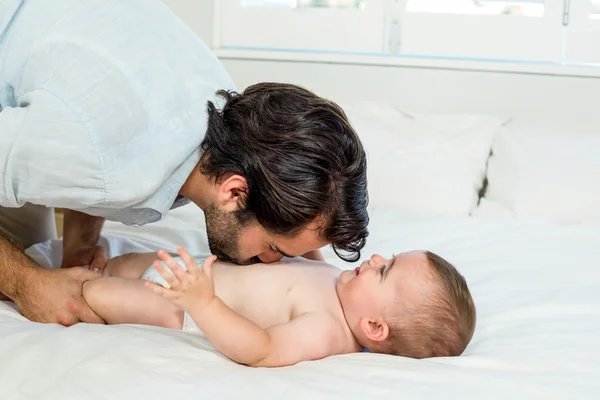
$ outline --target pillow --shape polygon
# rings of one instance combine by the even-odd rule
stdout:
[[[509,211],[517,218],[548,220],[565,223],[600,222],[600,129],[591,125],[584,126],[582,121],[561,121],[514,121],[501,130],[493,145],[493,153],[489,160],[488,177],[488,185],[485,197],[487,201],[498,204]]]
[[[360,137],[367,153],[368,171],[369,210],[388,209],[399,210],[411,215],[442,216],[467,216],[476,206],[485,176],[486,163],[489,156],[494,135],[508,119],[489,115],[465,114],[425,114],[406,111],[386,105],[368,102],[344,108],[350,121]]]
[[[499,203],[494,201],[491,201],[484,197],[481,197],[478,206],[471,212],[471,216],[478,219],[489,220],[497,220],[501,219],[503,220],[514,219],[515,217],[514,213]]]

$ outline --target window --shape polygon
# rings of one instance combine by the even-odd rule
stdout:
[[[600,63],[600,0],[571,0],[568,22],[568,27],[566,34],[565,61],[569,63],[591,63],[596,64]]]
[[[338,8],[350,8],[361,9],[365,7],[366,0],[242,0],[242,5],[245,7],[275,7],[294,8],[315,7]]]
[[[217,4],[220,17],[218,37],[220,48],[243,48],[289,50],[301,50],[364,53],[380,53],[384,51],[385,20],[385,4],[387,0],[218,0]]]
[[[600,19],[600,0],[591,0],[591,4],[592,8],[589,17],[592,19]]]
[[[487,0],[408,0],[402,24],[401,35],[401,53],[408,55],[433,56],[445,56],[467,58],[533,61],[560,61],[562,54],[562,0],[517,0],[509,1]]]
[[[218,47],[226,49],[254,49],[288,51],[365,54],[395,56],[407,58],[443,58],[451,60],[484,60],[555,65],[566,64],[600,64],[600,0],[218,0],[217,4],[219,18]]]
[[[543,17],[544,13],[544,0],[509,1],[489,0],[474,1],[470,0],[407,0],[406,12],[464,15],[498,15],[515,16],[538,17]]]

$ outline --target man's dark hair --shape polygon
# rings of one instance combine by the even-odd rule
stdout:
[[[242,212],[249,218],[254,218],[271,233],[292,237],[318,218],[324,218],[319,228],[321,237],[331,243],[336,254],[346,261],[357,261],[368,235],[366,156],[359,138],[342,110],[338,105],[298,86],[281,83],[260,83],[249,87],[240,94],[230,91],[216,92],[227,101],[219,111],[212,102],[208,103],[208,128],[201,146],[204,152],[200,166],[201,173],[219,181],[227,174],[234,173],[245,177],[249,189]],[[344,256],[340,251],[351,253]]]

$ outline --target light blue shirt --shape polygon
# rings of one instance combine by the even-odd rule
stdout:
[[[215,92],[221,89],[234,89],[234,84],[214,54],[159,0],[0,0],[0,207],[19,207],[27,202],[52,207],[70,208],[128,224],[141,225],[161,219],[171,209],[188,201],[177,197],[179,190],[201,157],[199,146],[207,130],[207,101],[218,102]]]

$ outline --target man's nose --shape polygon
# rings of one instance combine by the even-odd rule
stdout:
[[[271,263],[276,262],[282,259],[284,257],[280,254],[279,254],[271,252],[264,252],[266,253],[259,254],[258,257],[263,263]]]

